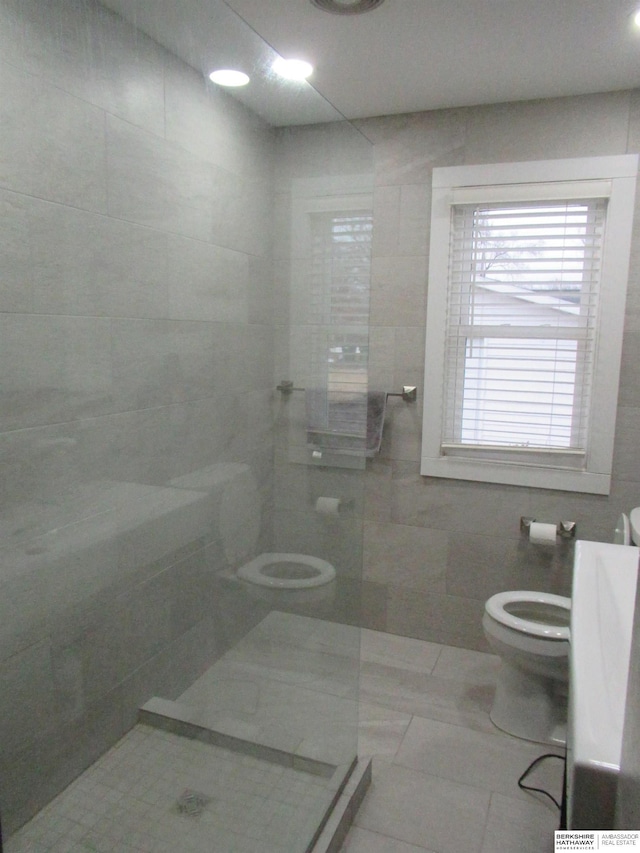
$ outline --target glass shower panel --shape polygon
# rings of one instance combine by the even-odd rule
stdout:
[[[267,72],[275,53],[221,1],[141,4],[131,0],[0,0],[0,72],[2,89],[0,207],[0,361],[2,365],[0,525],[0,810],[6,852],[57,844],[59,849],[211,849],[212,839],[222,848],[292,853],[309,849],[356,756],[363,465],[363,397],[366,391],[370,145],[306,83],[289,90]],[[234,97],[206,81],[209,68],[239,58],[252,76],[252,85]],[[275,385],[286,377],[326,395],[326,420],[312,436],[306,392],[283,397]],[[238,570],[261,559],[278,585],[260,586],[238,576]],[[330,564],[336,576],[314,587],[288,585],[315,576],[315,559]],[[202,26],[214,33],[206,55],[194,52],[194,34]],[[318,432],[341,436],[351,447],[318,448]]]
[[[362,570],[362,528],[368,416],[368,337],[372,220],[372,146],[349,123],[339,122],[317,128],[281,128],[277,133],[277,171],[275,205],[284,238],[276,242],[276,284],[284,323],[277,326],[276,379],[291,381],[295,390],[280,391],[276,401],[273,538],[275,552],[292,555],[312,555],[334,566],[335,577],[301,595],[296,590],[279,590],[277,608],[290,614],[295,625],[311,625],[323,640],[311,642],[313,653],[298,674],[310,708],[315,700],[316,712],[307,716],[308,726],[301,747],[309,756],[339,765],[351,762],[357,753],[357,690]],[[324,174],[318,164],[329,164]]]

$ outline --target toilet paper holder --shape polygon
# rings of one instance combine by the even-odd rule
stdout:
[[[560,521],[556,526],[557,535],[563,539],[571,539],[575,538],[577,531],[577,524],[573,521]],[[528,537],[529,535],[531,524],[537,521],[535,518],[522,516],[520,519],[520,530],[522,534]]]
[[[315,511],[323,515],[337,515],[355,508],[355,499],[345,499],[333,497],[319,496],[314,503]]]

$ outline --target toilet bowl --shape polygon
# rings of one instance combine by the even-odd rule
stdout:
[[[568,676],[569,632],[571,600],[566,597],[547,593],[527,591],[509,591],[496,594],[486,601],[483,622],[485,635],[492,650],[501,657],[502,665],[498,676],[495,695],[490,717],[495,726],[512,735],[535,742],[561,744],[564,740]]]
[[[236,576],[247,583],[252,595],[272,604],[304,604],[332,600],[335,593],[335,582],[336,572],[334,566],[328,562],[316,557],[299,553],[263,553],[239,568]]]
[[[263,586],[280,589],[302,589],[324,585],[332,581],[335,577],[335,568],[326,561],[309,555],[294,553],[263,553],[238,569],[237,576],[244,580]]]
[[[571,599],[562,596],[532,591],[512,591],[495,594],[485,604],[483,626],[486,638],[491,648],[502,659],[493,706],[490,713],[491,720],[500,729],[517,737],[542,743],[563,744],[566,730],[566,718]],[[623,512],[618,519],[613,537],[615,543],[625,545],[640,544],[640,507],[636,507],[627,515]]]

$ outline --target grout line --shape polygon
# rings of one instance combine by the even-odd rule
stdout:
[[[487,833],[492,802],[495,793],[498,792],[491,791],[490,793],[489,802],[486,810],[485,819],[482,830],[481,843],[479,849],[479,853],[483,853],[484,849],[484,845],[486,838]]]
[[[437,656],[431,669],[429,674],[433,675],[444,649],[444,647],[441,643],[440,646]]]
[[[405,765],[396,764],[396,758],[400,750],[412,724],[416,715],[412,714],[411,713],[409,721],[400,739],[397,747],[390,762],[391,764],[400,767]]]

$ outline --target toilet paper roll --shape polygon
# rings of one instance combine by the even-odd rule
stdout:
[[[555,546],[557,541],[557,530],[556,525],[549,523],[532,522],[530,526],[529,533],[530,542],[538,545]]]
[[[339,513],[341,502],[339,498],[321,496],[316,500],[315,509],[319,514],[337,516]]]

